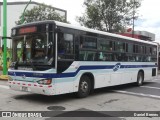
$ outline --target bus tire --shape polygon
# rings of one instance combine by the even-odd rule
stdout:
[[[144,75],[143,72],[138,72],[137,79],[137,86],[142,86],[143,84],[144,79]]]
[[[77,93],[77,97],[79,98],[83,98],[87,97],[90,93],[91,89],[91,82],[89,77],[85,75],[81,77],[79,84],[78,92]]]

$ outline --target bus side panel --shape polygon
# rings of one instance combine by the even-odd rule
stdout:
[[[62,94],[69,93],[73,92],[73,78],[59,78],[61,79],[56,79],[54,80],[55,82],[56,94]]]
[[[156,76],[152,76],[152,69],[155,69],[153,68],[147,68],[145,69],[144,70],[144,81],[150,80],[156,77],[157,75]]]
[[[129,71],[129,68],[127,71],[123,71],[122,75],[123,73],[122,80],[122,84],[130,83],[133,82],[133,72],[131,71]]]
[[[56,90],[56,94],[63,94],[67,93],[78,92],[79,84],[81,77],[83,74],[89,72],[87,71],[80,71],[75,77],[67,78],[58,79],[54,80],[57,82],[55,82]]]
[[[98,74],[96,75],[95,76],[95,88],[105,87],[106,85],[105,75],[103,74]]]
[[[115,72],[117,73],[112,73],[111,76],[111,84],[112,86],[121,84],[122,82],[122,72]]]
[[[144,71],[144,81],[151,79],[151,68],[145,68],[143,69]],[[137,72],[137,74],[138,74],[138,73]]]
[[[109,86],[111,86],[111,75],[109,70],[97,70],[96,72],[95,70],[93,74],[95,74],[95,88],[99,88]]]

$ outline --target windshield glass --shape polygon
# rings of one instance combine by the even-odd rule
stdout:
[[[49,65],[52,64],[54,58],[53,57],[53,43],[50,41],[47,33],[42,33],[40,34],[26,35],[18,37],[15,37],[13,40],[13,61],[16,61],[20,63],[32,63],[41,64],[45,64]]]

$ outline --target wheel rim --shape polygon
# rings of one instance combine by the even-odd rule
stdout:
[[[88,83],[85,81],[84,80],[81,84],[81,90],[84,94],[85,93],[88,91]]]
[[[143,79],[141,75],[139,77],[139,82],[138,80],[139,84],[142,84]]]

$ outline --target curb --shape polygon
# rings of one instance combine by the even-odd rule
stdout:
[[[8,75],[0,75],[0,80],[7,81],[8,81]]]

